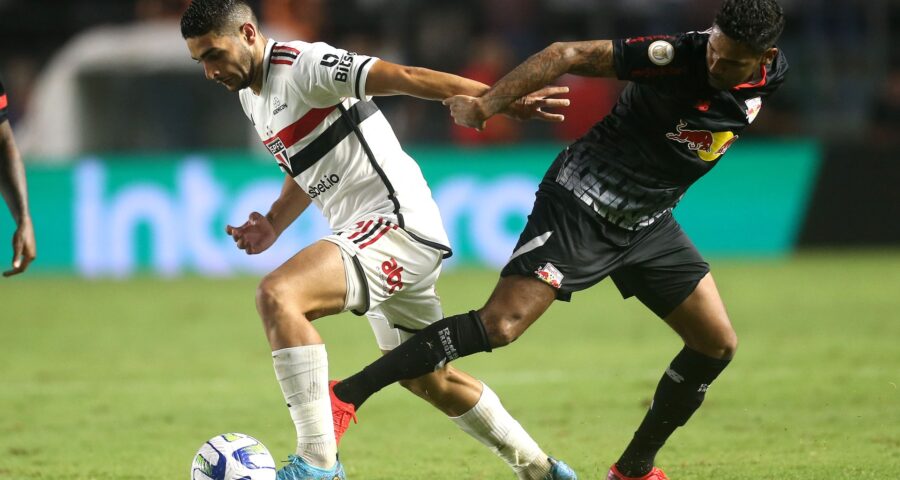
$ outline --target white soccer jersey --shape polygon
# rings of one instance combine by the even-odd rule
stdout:
[[[312,43],[297,41],[283,43],[269,40],[265,50],[262,87],[259,96],[247,88],[240,91],[240,101],[257,132],[280,166],[311,198],[324,214],[334,232],[345,230],[357,219],[375,213],[392,220],[419,241],[450,253],[449,242],[436,204],[417,164],[402,149],[389,123],[365,92],[367,73],[378,59],[341,50],[320,42]]]

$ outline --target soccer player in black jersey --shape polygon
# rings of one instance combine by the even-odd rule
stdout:
[[[31,217],[29,212],[25,173],[21,158],[15,142],[12,129],[8,120],[8,103],[5,89],[0,81],[0,192],[4,198],[17,226],[12,241],[13,251],[12,268],[2,273],[5,278],[24,272],[36,256],[35,236]]]
[[[691,184],[712,168],[756,117],[762,105],[784,80],[788,62],[774,45],[784,26],[783,9],[773,0],[725,0],[710,30],[676,35],[553,44],[521,64],[479,98],[459,96],[445,100],[458,124],[481,129],[484,121],[526,93],[547,85],[563,74],[612,77],[630,81],[610,114],[557,156],[540,185],[532,213],[496,288],[483,308],[436,322],[356,375],[336,384],[334,410],[358,408],[373,392],[396,380],[417,377],[453,359],[509,344],[521,335],[556,299],[569,300],[570,296],[610,276],[624,297],[635,296],[680,335],[685,344],[662,375],[651,406],[623,454],[607,473],[608,480],[667,478],[653,463],[657,452],[677,427],[684,425],[703,400],[708,387],[734,356],[737,339],[707,264],[671,214],[673,208]]]

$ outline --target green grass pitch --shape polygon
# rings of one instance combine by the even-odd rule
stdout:
[[[188,479],[192,456],[201,443],[215,434],[236,430],[253,435],[265,442],[278,461],[292,451],[295,434],[277,384],[253,302],[256,279],[141,279],[121,283],[28,276],[0,281],[0,479]],[[897,479],[900,461],[900,252],[895,252],[802,254],[786,261],[756,262],[713,261],[713,270],[742,343],[734,363],[711,388],[705,404],[686,428],[677,431],[657,461],[676,480],[743,479]],[[572,304],[556,304],[523,338],[508,347],[460,361],[455,364],[487,382],[547,452],[566,460],[587,480],[600,479],[624,447],[642,417],[660,374],[681,345],[675,335],[634,300],[622,301],[611,283],[575,295]],[[360,411],[360,424],[352,425],[340,449],[350,479],[514,479],[503,463],[420,400],[393,385],[372,398]],[[349,314],[316,322],[328,345],[332,376],[345,377],[379,354],[365,320]],[[447,313],[480,306],[496,281],[495,271],[456,271],[445,275],[439,284]]]

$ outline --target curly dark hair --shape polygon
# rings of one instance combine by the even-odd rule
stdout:
[[[725,0],[715,18],[715,24],[728,37],[751,48],[755,51],[761,53],[773,46],[783,30],[785,23],[782,7],[774,0]]]
[[[184,39],[199,37],[211,32],[220,33],[226,33],[230,30],[236,30],[241,25],[248,22],[256,25],[257,21],[250,6],[244,0],[193,0],[183,14],[181,20],[181,32]]]

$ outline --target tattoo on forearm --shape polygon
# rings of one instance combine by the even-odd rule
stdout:
[[[514,101],[553,82],[560,76],[567,73],[585,76],[614,76],[614,70],[612,56],[612,42],[607,40],[555,44],[532,56],[497,82],[484,99],[486,113],[490,115],[497,113]]]
[[[614,73],[612,41],[596,41],[592,42],[584,42],[578,46],[583,51],[576,57],[580,60],[570,68],[569,72],[577,75],[588,76],[613,76],[615,72]]]
[[[500,111],[508,105],[524,95],[548,85],[565,72],[565,63],[562,58],[562,52],[557,49],[548,48],[532,56],[509,73],[496,83],[486,98],[486,110],[490,115]]]

